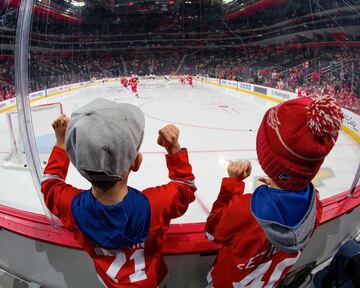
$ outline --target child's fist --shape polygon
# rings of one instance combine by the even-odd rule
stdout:
[[[174,154],[178,152],[181,148],[179,142],[178,143],[179,135],[179,129],[174,125],[171,124],[166,126],[159,130],[159,135],[157,141],[158,144],[163,147],[167,150],[168,154]]]
[[[233,162],[231,161],[227,169],[229,177],[233,179],[242,181],[250,175],[252,170],[251,162],[247,160],[245,161],[237,161]]]
[[[69,120],[69,119],[65,114],[61,114],[58,118],[56,118],[52,125],[53,128],[55,132],[56,139],[56,143],[55,145],[62,148],[65,148],[65,135]]]

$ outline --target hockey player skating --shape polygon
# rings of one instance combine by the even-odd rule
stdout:
[[[130,86],[132,91],[135,95],[138,99],[139,97],[137,90],[138,86],[138,81],[136,76],[134,75],[130,78],[129,82],[129,86]]]
[[[179,78],[179,81],[181,85],[185,85],[186,84],[186,80],[185,76],[181,75]]]
[[[322,206],[317,192],[311,182],[319,170],[326,156],[332,149],[337,138],[343,116],[340,108],[330,96],[315,99],[304,97],[291,100],[267,110],[257,134],[256,149],[260,166],[267,175],[259,180],[265,184],[260,186],[251,194],[244,194],[245,186],[243,180],[251,175],[252,167],[250,161],[238,161],[230,163],[228,170],[229,177],[223,179],[219,195],[212,208],[206,224],[206,234],[209,239],[222,245],[208,276],[209,287],[221,288],[246,287],[277,287],[281,281],[297,260],[319,224],[322,213]]]
[[[122,78],[121,78],[120,82],[122,86],[126,89],[128,89],[128,80],[124,77]]]
[[[186,78],[187,81],[190,86],[193,87],[193,77],[190,75],[189,74]]]
[[[53,149],[44,173],[41,187],[45,202],[50,211],[62,220],[63,226],[72,232],[76,240],[92,259],[97,273],[104,285],[110,288],[140,287],[144,288],[155,287],[164,287],[168,273],[163,256],[162,248],[171,219],[179,217],[185,213],[189,204],[195,200],[194,176],[188,158],[187,150],[181,147],[178,141],[180,131],[173,124],[160,129],[157,143],[167,151],[166,160],[171,182],[165,185],[150,188],[140,191],[127,185],[129,173],[138,171],[142,161],[142,155],[139,151],[144,135],[144,115],[140,109],[130,104],[120,104],[103,99],[97,99],[75,111],[70,120],[64,115],[57,118],[53,124],[56,136],[56,144]],[[65,182],[70,160],[76,168],[91,184],[91,188],[87,190],[78,189]]]

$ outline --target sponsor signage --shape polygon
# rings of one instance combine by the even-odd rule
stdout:
[[[345,125],[359,135],[360,133],[360,116],[346,109],[342,109],[342,110],[344,114],[343,124]]]
[[[234,87],[237,87],[237,82],[235,81],[227,80],[223,79],[222,78],[220,83],[226,85]]]
[[[228,85],[232,86],[233,87],[237,88],[237,82],[235,81],[228,81]]]
[[[60,91],[67,90],[70,88],[67,86],[60,86],[58,89]]]
[[[4,101],[2,102],[0,102],[0,109],[2,109],[6,107],[7,106],[9,105]]]
[[[277,97],[282,99],[287,100],[291,98],[289,94],[283,91],[279,90],[272,89],[270,93],[271,96]]]
[[[47,92],[50,93],[56,92],[60,90],[58,89],[60,88],[57,87],[53,88],[47,89]]]
[[[267,88],[256,86],[254,86],[254,92],[256,92],[262,94],[267,95]]]
[[[72,84],[68,87],[73,88],[79,87],[79,84]]]
[[[44,90],[42,90],[40,91],[34,92],[29,94],[30,98],[33,99],[37,97],[43,96],[44,94]]]
[[[241,89],[251,91],[252,89],[252,85],[248,83],[238,82],[238,88]]]
[[[16,98],[13,98],[0,102],[0,110],[12,106],[16,104]]]

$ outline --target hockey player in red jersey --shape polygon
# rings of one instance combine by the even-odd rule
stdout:
[[[320,98],[299,98],[287,101],[268,110],[265,115],[257,133],[256,149],[260,166],[268,176],[258,179],[265,184],[260,186],[251,194],[244,194],[245,185],[243,180],[251,174],[251,163],[247,161],[232,162],[228,167],[228,178],[223,179],[219,195],[212,208],[205,227],[207,239],[223,244],[208,275],[209,287],[221,288],[244,287],[277,287],[297,260],[319,224],[322,213],[322,208],[318,193],[311,182],[319,170],[326,156],[335,144],[343,116],[340,108],[330,96]]]
[[[186,80],[185,76],[181,75],[179,78],[179,80],[180,84],[184,85]]]
[[[122,80],[120,82],[124,87],[124,88],[128,89],[128,80],[124,77],[120,79]]]
[[[187,81],[190,86],[193,87],[193,77],[190,75],[189,74],[186,78]]]
[[[173,124],[160,129],[157,143],[167,151],[166,159],[170,180],[168,184],[145,189],[141,192],[127,185],[128,174],[139,170],[142,160],[142,155],[139,150],[144,134],[144,115],[140,109],[130,104],[121,104],[98,98],[74,112],[70,120],[62,114],[53,124],[57,140],[45,169],[41,187],[46,205],[53,214],[60,218],[66,228],[73,233],[75,239],[92,258],[98,276],[106,287],[140,287],[147,288],[164,287],[168,272],[163,257],[162,247],[165,240],[165,234],[169,227],[171,220],[184,214],[191,202],[195,200],[194,176],[188,160],[187,150],[181,147],[178,141],[179,131]],[[78,189],[65,182],[70,160],[84,178],[93,186],[87,190]]]
[[[136,76],[133,75],[129,81],[129,84],[131,88],[133,93],[134,93],[137,98],[139,97],[137,90],[138,85],[138,81]]]

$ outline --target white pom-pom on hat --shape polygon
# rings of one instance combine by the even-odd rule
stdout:
[[[336,102],[334,98],[330,95],[326,95],[324,96],[315,98],[308,106],[308,126],[311,132],[317,140],[322,141],[327,139],[331,139],[335,142],[341,124],[344,117],[340,107]]]

